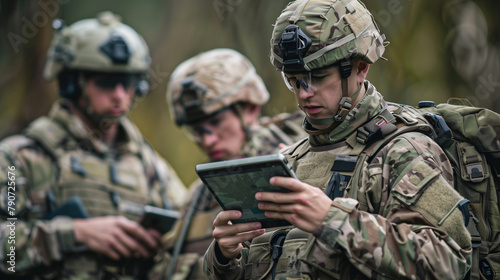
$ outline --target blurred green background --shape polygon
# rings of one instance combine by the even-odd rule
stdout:
[[[270,101],[263,109],[264,116],[297,109],[294,98],[286,89],[279,74],[269,62],[269,42],[274,21],[288,2],[283,0],[156,0],[136,1],[128,0],[88,1],[66,0],[0,0],[0,137],[18,133],[32,120],[48,111],[52,102],[58,97],[55,82],[46,82],[41,74],[53,31],[50,25],[54,17],[62,18],[68,25],[82,18],[94,17],[100,11],[109,10],[121,15],[124,22],[143,35],[149,46],[153,62],[149,71],[152,89],[149,95],[137,101],[131,116],[146,138],[173,166],[187,186],[196,178],[193,166],[207,159],[173,122],[166,104],[165,93],[169,76],[178,63],[200,52],[219,47],[234,48],[249,57],[264,80],[272,96]],[[366,0],[365,3],[390,43],[384,55],[388,62],[380,61],[371,66],[368,78],[388,100],[415,105],[422,99],[445,103],[451,97],[467,98],[476,106],[483,106],[500,113],[500,21],[497,0],[445,0],[441,1],[381,0]]]

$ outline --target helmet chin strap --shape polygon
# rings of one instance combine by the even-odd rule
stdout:
[[[349,112],[352,108],[353,104],[353,100],[356,100],[361,90],[363,83],[361,83],[356,92],[349,96],[348,95],[348,87],[347,78],[342,78],[342,97],[339,103],[339,108],[336,115],[330,117],[319,119],[313,119],[306,115],[307,122],[312,125],[323,126],[328,125],[328,127],[321,129],[313,129],[313,130],[306,128],[307,133],[313,135],[318,135],[326,133],[330,131],[344,121],[345,118]]]
[[[239,119],[240,121],[241,127],[245,134],[245,142],[247,142],[251,140],[252,136],[252,130],[250,125],[246,125],[243,118],[243,112],[244,110],[241,104],[233,104],[231,107],[235,109],[233,110]]]

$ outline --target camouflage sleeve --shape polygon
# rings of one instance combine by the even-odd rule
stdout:
[[[320,257],[317,261],[323,263],[325,267],[333,266],[327,257],[340,247],[351,263],[356,269],[371,279],[386,277],[393,279],[460,279],[464,277],[471,265],[471,242],[458,204],[463,199],[450,185],[449,163],[440,148],[430,139],[422,135],[410,133],[394,140],[377,154],[375,159],[366,167],[362,185],[358,191],[358,201],[350,198],[338,198],[334,200],[330,212],[325,220],[324,229],[319,234],[311,255]]]
[[[51,160],[40,156],[36,153],[24,151],[28,158],[32,158],[32,161],[16,160],[6,152],[6,145],[0,145],[0,214],[1,218],[0,227],[0,272],[20,274],[32,272],[34,268],[51,265],[62,260],[64,253],[82,251],[82,246],[76,243],[73,231],[73,224],[71,219],[63,217],[47,221],[27,218],[34,216],[40,216],[43,211],[40,201],[34,201],[34,196],[28,188],[27,183],[32,175],[26,172],[28,166],[33,166],[37,164],[44,164],[48,169],[53,168],[53,164],[46,164]]]
[[[229,262],[224,264],[220,262],[217,258],[217,254],[222,255],[215,240],[214,240],[209,247],[206,252],[204,256],[203,265],[203,271],[205,275],[211,280],[222,279],[244,279],[244,266],[245,261],[242,257],[229,260]],[[242,256],[247,256],[245,247],[242,251]]]
[[[176,173],[172,166],[161,157],[162,156],[157,155],[157,163],[158,173],[162,176],[166,186],[167,191],[166,195],[168,199],[172,204],[175,210],[180,211],[185,203],[188,195],[188,192],[185,186]]]

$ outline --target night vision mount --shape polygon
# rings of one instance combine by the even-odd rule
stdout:
[[[202,100],[208,89],[202,84],[196,82],[193,77],[187,77],[182,83],[182,88],[181,93],[179,97],[180,104],[185,112],[183,117],[176,121],[178,126],[188,122],[186,115],[189,115],[193,117],[198,117],[204,113],[201,109],[202,105]]]
[[[280,40],[278,44],[283,60],[283,66],[293,68],[302,68],[305,64],[303,59],[306,54],[312,43],[311,39],[301,30],[299,26],[295,25],[290,25],[285,28],[282,34]]]

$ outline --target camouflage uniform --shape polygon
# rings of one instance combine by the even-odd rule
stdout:
[[[108,12],[95,19],[81,20],[70,27],[56,26],[58,30],[52,44],[44,73],[46,78],[59,77],[60,95],[64,98],[56,102],[47,116],[43,116],[33,121],[23,134],[9,137],[0,142],[0,213],[3,221],[0,225],[0,278],[15,276],[24,276],[29,279],[129,279],[135,277],[143,278],[152,260],[127,259],[117,262],[95,253],[76,241],[74,233],[74,219],[108,216],[123,216],[138,222],[145,205],[179,209],[187,196],[187,191],[174,171],[147,143],[139,131],[125,115],[113,119],[118,128],[113,146],[109,146],[102,139],[106,125],[106,116],[92,115],[101,118],[98,128],[90,129],[79,116],[72,114],[72,110],[77,110],[88,117],[93,113],[78,107],[76,100],[86,93],[82,89],[84,71],[111,72],[115,75],[132,75],[141,76],[149,67],[149,54],[146,43],[134,30],[120,22],[119,17]],[[147,88],[141,91],[137,82],[135,95],[147,94]],[[15,266],[12,272],[10,263],[12,250],[15,254]],[[61,74],[75,75],[76,79],[63,79]],[[15,218],[15,229],[6,218]]]
[[[282,151],[287,157],[300,181],[322,189],[332,198],[332,204],[326,217],[313,234],[292,227],[270,231],[245,243],[240,255],[234,259],[225,259],[215,241],[204,256],[204,272],[212,279],[462,279],[471,265],[471,238],[465,226],[461,204],[467,202],[452,188],[453,176],[451,166],[442,149],[430,138],[419,132],[407,132],[386,141],[367,142],[373,137],[381,139],[392,134],[385,131],[389,122],[387,116],[397,115],[400,122],[409,124],[418,122],[406,108],[394,113],[373,86],[366,80],[357,91],[349,91],[347,81],[351,74],[352,60],[359,59],[372,64],[381,57],[384,51],[384,39],[369,12],[360,1],[344,0],[300,0],[289,3],[276,22],[271,41],[271,63],[282,72],[285,82],[296,95],[317,90],[321,83],[314,79],[314,71],[338,66],[342,93],[336,115],[322,119],[314,119],[307,116],[303,126],[310,137]],[[366,90],[358,103],[352,104],[362,87]],[[366,151],[372,149],[375,153],[373,157],[367,157]],[[284,244],[275,242],[284,236]]]
[[[172,74],[167,95],[171,110],[178,124],[188,124],[207,118],[213,113],[239,102],[247,102],[260,105],[268,101],[268,93],[262,81],[249,61],[236,51],[228,49],[215,49],[200,54],[180,64]],[[194,214],[175,268],[174,279],[207,279],[202,270],[202,257],[213,239],[212,234],[213,227],[212,222],[216,216],[222,209],[201,181],[197,180],[190,187],[190,195],[181,222],[177,223],[174,229],[165,239],[165,248],[166,252],[158,261],[150,275],[150,279],[166,279],[174,246],[178,240],[188,209],[194,206]],[[307,136],[302,127],[304,115],[300,110],[290,113],[283,113],[274,117],[263,117],[259,119],[259,124],[244,128],[247,134],[246,139],[237,157],[249,157],[269,154],[278,152],[280,143],[290,145]],[[195,89],[196,97],[188,100],[197,106],[189,106],[179,100],[193,93],[191,89]],[[202,196],[198,202],[193,202],[198,195]],[[187,83],[192,88],[186,89]],[[222,95],[229,92],[233,94]]]
[[[170,166],[150,148],[134,125],[126,118],[121,119],[120,126],[123,137],[114,151],[91,134],[99,131],[87,131],[82,121],[67,111],[65,101],[55,103],[47,117],[41,117],[33,122],[26,131],[26,135],[11,136],[0,143],[0,167],[5,171],[10,165],[15,167],[16,184],[15,197],[16,236],[15,240],[16,256],[16,275],[26,273],[41,279],[48,278],[58,278],[85,277],[89,279],[101,279],[110,275],[133,274],[125,271],[125,263],[116,263],[88,251],[74,240],[72,218],[65,216],[58,216],[51,220],[44,220],[43,217],[74,196],[80,197],[90,217],[96,217],[110,215],[122,215],[136,221],[140,218],[142,207],[148,204],[163,208],[167,203],[179,209],[186,196],[185,187]],[[7,238],[9,233],[5,221],[1,226],[1,237],[2,251],[0,267],[5,273],[7,266],[5,258],[10,246]],[[5,218],[9,218],[7,201],[7,172],[2,172],[0,176],[2,198],[0,202],[1,215]]]
[[[193,197],[197,192],[202,192],[202,196],[201,201],[197,204],[193,218],[180,256],[176,268],[175,279],[207,279],[202,270],[203,256],[213,239],[212,234],[212,223],[216,216],[222,209],[202,182],[198,178],[190,187],[190,194],[186,204],[189,207],[192,203]],[[251,133],[251,140],[247,141],[243,147],[241,156],[244,157],[256,156],[277,153],[279,143],[291,144],[304,136],[304,134],[290,135],[285,134],[290,130],[280,128],[277,124],[272,123],[254,128]],[[165,279],[171,255],[167,252],[157,262],[152,272],[149,279]],[[171,252],[172,248],[174,247],[183,224],[181,221],[166,239],[166,244],[165,249]],[[287,128],[294,127],[303,121],[303,114],[296,113],[288,116],[287,123]],[[263,118],[264,123],[268,122],[267,118]],[[284,133],[285,137],[281,138]]]
[[[470,238],[464,225],[462,215],[455,204],[462,199],[449,185],[452,181],[451,167],[439,146],[423,134],[408,133],[403,137],[398,137],[385,146],[370,163],[364,163],[363,172],[358,186],[357,201],[348,197],[349,189],[345,191],[343,198],[336,198],[324,223],[323,231],[315,235],[293,229],[286,238],[282,254],[277,265],[277,279],[394,279],[458,279],[464,276],[470,262]],[[344,140],[355,133],[360,126],[378,114],[386,104],[373,86],[367,83],[368,93],[361,102],[348,116],[344,126],[340,126],[326,135],[310,136],[309,141],[302,141],[282,152],[287,156],[300,180],[325,190],[333,173],[331,169],[337,155],[350,155],[355,145]],[[255,241],[242,254],[242,258],[222,264],[217,261],[213,245],[207,250],[205,269],[212,279],[256,279],[265,275],[272,263],[269,258],[271,253],[269,247],[261,249]],[[437,226],[438,222],[450,212],[452,213],[441,226]],[[272,279],[269,273],[264,279]]]

